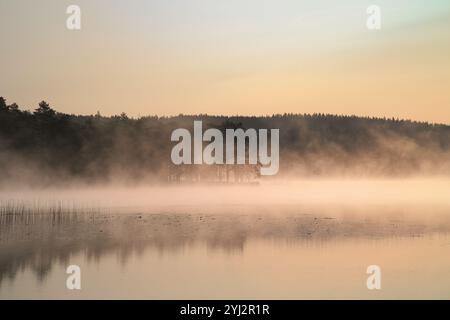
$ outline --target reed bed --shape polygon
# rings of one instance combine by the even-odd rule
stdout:
[[[46,200],[45,201],[39,200],[29,201],[10,199],[5,200],[0,200],[0,224],[20,223],[31,224],[35,223],[37,221],[50,220],[53,222],[68,222],[89,216],[92,216],[102,212],[100,206],[92,204],[82,204],[71,201],[54,200],[56,201]]]

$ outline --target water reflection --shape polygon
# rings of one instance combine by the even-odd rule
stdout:
[[[247,241],[272,241],[311,246],[318,246],[336,243],[344,239],[357,243],[365,239],[383,239],[412,238],[435,234],[448,234],[450,230],[450,215],[441,212],[434,215],[429,211],[424,215],[423,209],[406,211],[393,208],[387,209],[373,208],[336,210],[336,214],[320,214],[311,209],[284,208],[280,214],[280,209],[250,208],[239,213],[196,214],[192,213],[135,213],[91,211],[87,212],[67,212],[62,210],[49,213],[39,212],[0,212],[0,287],[7,278],[11,283],[23,270],[31,270],[38,281],[43,282],[56,264],[69,265],[71,257],[82,254],[88,262],[99,263],[104,256],[115,253],[118,264],[125,265],[131,256],[142,256],[146,250],[151,249],[161,255],[186,250],[200,244],[205,245],[211,251],[219,251],[228,254],[243,254]]]

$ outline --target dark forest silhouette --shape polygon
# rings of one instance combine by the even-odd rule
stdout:
[[[331,175],[408,176],[418,174],[430,174],[450,175],[450,126],[405,120],[321,114],[281,114],[263,117],[184,115],[169,117],[150,116],[133,119],[124,114],[105,118],[99,114],[89,116],[71,115],[57,112],[43,100],[33,112],[21,110],[16,103],[8,104],[4,98],[0,98],[0,183],[17,179],[32,180],[36,183],[51,183],[73,180],[88,182],[107,182],[117,177],[133,182],[154,182],[190,180],[200,180],[210,172],[222,181],[251,181],[254,168],[239,169],[225,166],[203,166],[175,167],[170,160],[170,153],[174,144],[170,140],[171,132],[177,128],[186,128],[192,131],[193,120],[202,120],[205,128],[212,127],[221,129],[230,128],[280,128],[280,170],[278,178]],[[229,176],[232,170],[233,179]]]

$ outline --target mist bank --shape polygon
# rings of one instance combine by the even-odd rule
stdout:
[[[58,112],[42,101],[34,112],[23,111],[15,104],[9,104],[0,97],[0,185],[3,189],[23,186],[32,187],[63,185],[146,185],[208,183],[229,184],[233,183],[324,178],[385,178],[450,177],[450,126],[395,119],[369,118],[318,114],[287,114],[262,117],[235,117],[200,115],[182,115],[170,117],[149,116],[133,119],[124,114],[106,118],[99,114],[88,116],[71,115]],[[252,165],[173,165],[170,156],[175,143],[170,141],[171,134],[175,129],[184,128],[192,132],[194,120],[202,120],[205,130],[209,128],[228,129],[279,129],[279,173],[274,177],[260,177]]]
[[[112,186],[106,187],[84,187],[33,189],[11,188],[0,192],[0,209],[6,212],[15,212],[44,213],[57,211],[66,212],[100,212],[105,211],[119,213],[189,213],[222,214],[278,213],[295,212],[325,214],[329,212],[333,215],[355,211],[367,214],[371,212],[377,214],[390,208],[397,213],[403,212],[409,215],[414,211],[429,214],[437,210],[447,215],[450,211],[450,179],[434,180],[410,179],[376,180],[331,180],[318,179],[293,182],[263,182],[257,186],[241,185],[206,186],[202,185],[174,185],[135,187]]]

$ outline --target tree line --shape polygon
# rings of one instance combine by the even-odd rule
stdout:
[[[280,128],[280,171],[278,176],[282,178],[295,178],[315,176],[354,175],[385,176],[401,176],[437,174],[450,175],[450,126],[446,125],[397,119],[377,118],[323,114],[278,114],[270,116],[220,116],[204,115],[150,116],[131,118],[124,114],[108,117],[98,114],[86,116],[57,112],[45,101],[40,102],[33,111],[22,110],[16,103],[9,104],[0,96],[0,183],[17,179],[32,180],[36,183],[57,183],[75,180],[86,182],[107,182],[117,179],[133,182],[159,182],[173,180],[174,170],[188,170],[171,166],[170,152],[174,144],[170,140],[171,132],[178,128],[192,129],[193,120],[202,120],[207,128]],[[225,170],[226,176],[229,169],[220,167],[219,171]]]

